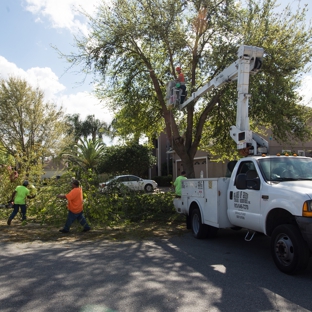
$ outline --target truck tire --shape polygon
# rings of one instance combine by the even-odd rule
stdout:
[[[200,239],[207,238],[209,230],[209,229],[208,225],[202,224],[200,211],[198,210],[200,209],[196,208],[192,210],[191,217],[191,226],[194,237]]]
[[[277,226],[274,230],[271,237],[271,251],[273,259],[276,265],[281,272],[288,274],[294,274],[304,270],[307,266],[309,261],[310,253],[307,243],[304,240],[299,230],[296,226],[288,224]]]

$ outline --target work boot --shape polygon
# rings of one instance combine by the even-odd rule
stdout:
[[[12,219],[10,218],[8,218],[7,222],[7,226],[8,224],[10,227]]]
[[[64,229],[60,229],[59,232],[64,233],[68,233],[70,232]]]

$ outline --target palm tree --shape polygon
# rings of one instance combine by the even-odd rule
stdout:
[[[75,143],[77,143],[79,139],[83,134],[83,123],[80,119],[80,115],[78,114],[74,114],[72,115],[66,115],[67,133],[69,135],[73,135]]]
[[[79,167],[85,170],[91,169],[96,171],[96,169],[99,163],[101,155],[104,153],[106,147],[104,143],[99,139],[94,140],[85,138],[84,139],[80,138],[77,143],[72,147],[66,148],[62,154],[62,157],[66,159],[70,163]]]
[[[92,138],[93,143],[94,142],[98,139],[102,139],[104,134],[108,134],[109,132],[109,128],[106,122],[100,121],[99,119],[95,119],[95,115],[88,115],[85,120],[82,124],[82,134],[86,139],[90,134]]]

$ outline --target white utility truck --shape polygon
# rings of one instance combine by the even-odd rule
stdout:
[[[218,229],[230,228],[237,229],[243,228],[248,230],[245,239],[250,242],[256,233],[263,233],[271,238],[271,253],[277,267],[284,273],[291,274],[304,270],[308,264],[312,249],[312,158],[300,156],[290,156],[268,155],[268,142],[249,130],[248,107],[248,98],[249,75],[257,73],[261,67],[263,52],[261,48],[249,46],[241,46],[238,51],[238,60],[223,71],[209,83],[195,93],[179,107],[181,109],[206,92],[233,80],[237,80],[238,96],[236,126],[231,127],[230,134],[237,144],[238,149],[246,149],[250,152],[248,156],[228,164],[228,177],[188,179],[182,181],[182,197],[174,199],[174,205],[177,212],[186,215],[188,228],[191,228],[196,238],[216,237]],[[169,105],[175,105],[169,101]]]

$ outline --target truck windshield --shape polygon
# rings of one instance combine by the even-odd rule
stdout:
[[[304,180],[312,180],[312,158],[290,157],[277,157],[275,158],[267,158],[259,159],[259,166],[264,176],[267,181],[281,181]]]

